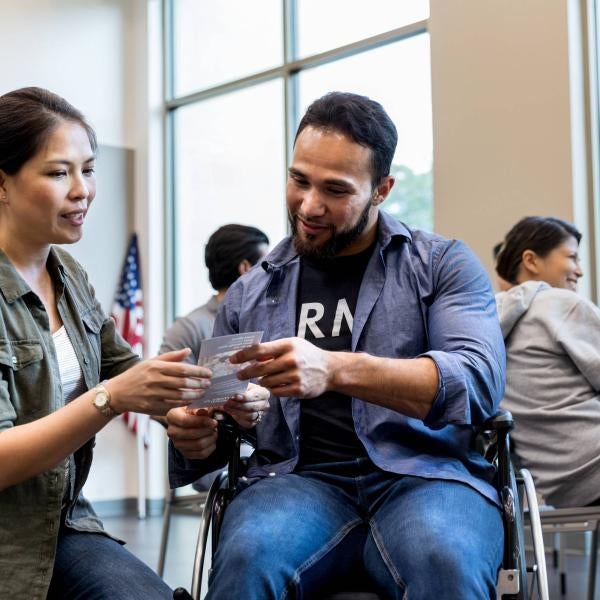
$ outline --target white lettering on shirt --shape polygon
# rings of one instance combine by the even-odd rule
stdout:
[[[353,324],[353,316],[351,312],[347,302],[345,298],[339,299],[334,320],[332,332],[332,337],[339,337],[342,323],[342,320],[345,316],[350,332],[352,332]]]
[[[315,302],[301,304],[299,323],[298,326],[298,337],[305,338],[307,327],[315,338],[323,338],[325,335],[317,324],[324,316],[325,309],[323,304]],[[338,299],[338,301],[331,334],[331,337],[339,337],[343,320],[345,319],[351,334],[353,326],[353,316],[345,298]]]
[[[298,328],[298,337],[302,338],[306,338],[306,328],[309,328],[315,338],[321,338],[326,337],[316,324],[317,321],[321,320],[324,314],[324,306],[320,303],[315,302],[313,303],[305,303],[301,305],[301,310]],[[314,311],[313,315],[309,317],[309,311]]]

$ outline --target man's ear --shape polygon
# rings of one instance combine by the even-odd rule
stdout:
[[[395,182],[395,178],[391,176],[385,176],[382,180],[377,186],[375,190],[372,202],[373,206],[377,206],[383,202],[388,196]]]
[[[251,269],[252,265],[246,258],[239,263],[238,268],[238,272],[240,276],[244,274]]]
[[[5,203],[7,199],[6,181],[7,177],[6,173],[4,171],[0,169],[0,202]]]

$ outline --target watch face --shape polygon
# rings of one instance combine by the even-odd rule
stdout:
[[[107,394],[101,391],[96,394],[95,403],[98,407],[105,407],[108,403],[108,399]]]

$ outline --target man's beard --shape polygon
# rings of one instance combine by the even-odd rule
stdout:
[[[316,236],[304,234],[305,238],[301,239],[298,232],[297,219],[297,215],[292,215],[288,212],[288,218],[292,232],[294,245],[297,253],[301,256],[314,259],[330,259],[336,256],[360,237],[368,224],[371,202],[368,202],[355,225],[348,229],[338,233],[334,226],[330,226],[331,234],[330,239],[320,245],[316,245],[312,242]],[[312,222],[308,219],[302,219],[308,223]]]

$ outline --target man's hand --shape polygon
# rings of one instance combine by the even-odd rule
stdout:
[[[249,387],[245,393],[231,398],[224,404],[223,409],[233,417],[241,427],[249,429],[257,425],[263,417],[263,413],[269,408],[269,399],[270,393],[268,389],[249,382]]]
[[[260,385],[270,390],[274,395],[287,397],[291,396],[301,398],[314,398],[324,393],[330,386],[332,366],[332,353],[320,349],[304,339],[296,337],[258,344],[235,353],[230,359],[232,363],[237,364],[249,361],[255,361],[250,365],[238,372],[238,377],[243,380],[259,378]]]
[[[215,451],[217,438],[217,421],[211,417],[212,412],[202,408],[196,409],[193,413],[184,407],[171,409],[167,414],[167,434],[177,449],[188,459],[205,459]]]

